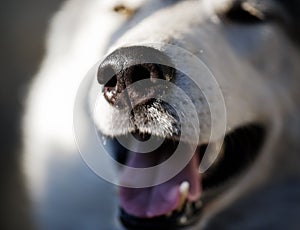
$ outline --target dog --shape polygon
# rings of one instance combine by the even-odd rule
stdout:
[[[297,229],[299,225],[300,128],[299,79],[300,74],[299,29],[299,5],[298,1],[260,0],[162,0],[152,1],[142,0],[88,1],[70,0],[64,3],[51,22],[46,45],[46,54],[40,69],[33,81],[28,94],[23,122],[23,155],[22,162],[27,189],[31,203],[31,217],[37,229],[252,229],[282,228]],[[116,186],[98,177],[99,171],[93,165],[98,160],[86,158],[85,151],[98,154],[101,145],[93,141],[95,132],[87,132],[93,129],[106,142],[114,160],[120,164],[138,169],[149,168],[166,163],[166,167],[160,167],[158,171],[151,171],[150,179],[138,170],[119,169],[120,180]],[[150,140],[162,144],[147,155],[138,155],[141,151],[139,146]],[[184,156],[178,164],[184,162],[182,166],[169,165],[172,154],[181,147]],[[101,169],[114,167],[105,163]],[[87,82],[84,78],[90,69]]]

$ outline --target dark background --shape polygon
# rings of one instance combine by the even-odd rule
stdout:
[[[31,229],[27,208],[26,195],[21,175],[20,166],[21,150],[20,119],[22,115],[23,105],[26,95],[28,84],[37,70],[43,56],[45,35],[51,16],[60,6],[62,0],[28,0],[24,1],[12,0],[1,1],[0,14],[0,45],[1,49],[0,56],[0,72],[1,76],[0,91],[0,104],[1,108],[0,117],[0,136],[1,140],[0,151],[0,229]]]

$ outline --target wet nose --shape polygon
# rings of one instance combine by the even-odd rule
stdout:
[[[143,80],[150,80],[149,83],[155,83],[158,79],[170,81],[174,78],[174,69],[169,57],[159,50],[153,48],[141,46],[137,46],[133,47],[120,48],[108,56],[99,66],[97,75],[98,81],[103,86],[103,93],[105,98],[109,103],[114,105],[120,94],[129,86],[136,82]],[[146,92],[140,92],[144,89],[139,89],[139,93],[134,93],[135,97],[152,97]]]

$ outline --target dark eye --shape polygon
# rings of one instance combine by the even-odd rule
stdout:
[[[113,9],[115,12],[125,16],[129,16],[133,15],[134,11],[134,10],[130,8],[125,6],[126,5],[116,5]]]
[[[259,10],[248,3],[244,2],[245,3],[235,4],[226,11],[224,15],[225,18],[233,22],[244,24],[254,24],[261,23],[265,21],[265,15]]]

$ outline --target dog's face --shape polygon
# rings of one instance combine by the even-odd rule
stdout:
[[[139,151],[127,151],[117,146],[117,155],[124,151],[122,163],[137,168],[154,166],[168,159],[181,141],[186,150],[196,148],[188,164],[173,177],[161,184],[145,188],[130,188],[130,180],[142,181],[146,178],[124,171],[122,180],[127,180],[128,187],[120,186],[120,196],[121,218],[124,224],[130,228],[143,229],[168,226],[173,228],[193,224],[200,219],[204,220],[240,196],[249,188],[258,183],[255,172],[265,160],[270,158],[265,149],[274,131],[280,125],[283,111],[289,98],[296,94],[297,75],[300,71],[298,61],[300,57],[296,45],[285,28],[289,20],[287,12],[279,1],[234,1],[230,0],[176,1],[161,0],[156,2],[140,1],[138,9],[115,9],[129,15],[128,21],[114,36],[114,43],[110,48],[110,52],[98,68],[97,81],[100,86],[101,94],[95,107],[94,120],[101,134],[113,138],[124,137],[133,135],[142,143],[153,137],[163,142],[159,148],[152,150],[150,155],[139,155]],[[207,171],[200,174],[198,168],[210,139],[216,146],[215,155],[217,159]],[[158,172],[151,179],[156,181],[168,172],[168,168],[161,168]],[[188,106],[184,96],[188,96],[196,111],[194,112]],[[225,139],[222,149],[219,143],[223,135],[221,127],[225,127]],[[201,67],[195,59],[204,62],[208,69]],[[177,90],[168,86],[173,84],[181,89]],[[195,128],[201,130],[195,139]],[[211,116],[212,105],[216,116]],[[260,179],[264,180],[264,173]],[[144,79],[147,83],[142,85]],[[186,127],[183,133],[182,127]]]

